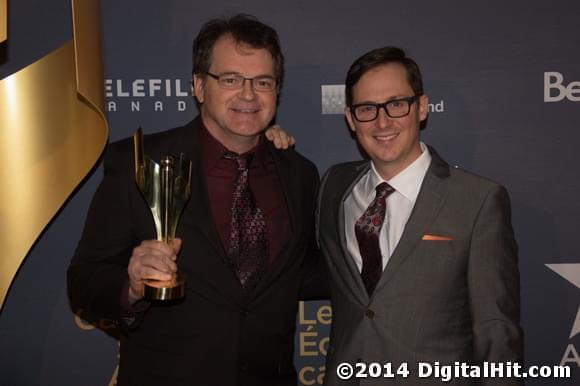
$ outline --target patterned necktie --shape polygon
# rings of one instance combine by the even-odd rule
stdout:
[[[386,199],[394,190],[388,183],[384,182],[376,186],[376,197],[355,224],[355,232],[359,247],[363,263],[361,275],[369,296],[371,296],[379,280],[382,273],[382,256],[379,241],[379,234],[384,221],[386,210]]]
[[[251,290],[259,280],[267,260],[268,245],[266,224],[263,211],[257,207],[254,196],[249,185],[249,171],[248,166],[251,161],[252,155],[242,156],[232,152],[225,152],[224,158],[237,161],[238,175],[234,188],[231,215],[230,244],[228,254],[233,270],[245,291]]]

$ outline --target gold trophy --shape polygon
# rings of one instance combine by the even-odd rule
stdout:
[[[191,168],[191,161],[182,153],[178,158],[171,156],[163,156],[158,164],[144,154],[143,145],[143,133],[140,127],[133,137],[134,142],[135,172],[136,182],[152,213],[156,230],[157,240],[169,243],[175,238],[175,234],[180,215],[190,196]],[[148,300],[158,300],[162,301],[179,299],[185,296],[185,278],[177,271],[172,279],[167,281],[153,280],[144,280],[144,298]]]

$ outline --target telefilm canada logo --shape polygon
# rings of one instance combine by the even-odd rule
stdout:
[[[575,318],[572,322],[572,327],[570,332],[569,339],[560,363],[561,366],[571,366],[575,364],[580,369],[580,360],[579,349],[573,344],[572,339],[580,334],[580,305],[579,305]],[[576,264],[546,264],[546,266],[568,282],[574,285],[578,289],[580,289],[580,263]]]
[[[340,115],[344,114],[345,102],[345,84],[337,84],[335,85],[321,85],[321,105],[322,107],[321,114],[326,115]],[[445,112],[445,100],[441,100],[436,102],[432,102],[428,104],[428,109],[429,113],[441,113]]]
[[[554,71],[549,72],[544,72],[544,102],[560,102],[566,100],[574,102],[580,102],[580,81],[573,81],[565,80],[564,74]]]
[[[130,80],[126,79],[106,79],[104,84],[106,101],[106,108],[108,113],[121,112],[182,112],[187,110],[195,103],[190,91],[189,81],[181,79],[143,78]]]

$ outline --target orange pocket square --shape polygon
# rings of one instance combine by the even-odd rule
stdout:
[[[450,241],[454,240],[454,238],[449,236],[437,235],[429,234],[425,234],[422,236],[422,240],[431,241]]]

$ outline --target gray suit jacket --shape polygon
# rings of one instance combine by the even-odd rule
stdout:
[[[355,226],[344,222],[344,202],[354,185],[370,168],[369,160],[333,166],[323,178],[317,222],[318,241],[328,265],[332,297],[333,319],[326,371],[326,385],[441,384],[438,377],[416,379],[419,362],[451,364],[456,361],[471,363],[521,361],[523,346],[519,318],[519,276],[516,244],[511,224],[509,199],[505,189],[495,183],[457,168],[450,168],[431,147],[432,160],[413,210],[400,241],[393,253],[372,296],[367,294],[359,272],[346,247],[345,226]],[[339,363],[374,362],[392,365],[393,378],[352,378],[348,381],[338,379],[336,369]],[[500,379],[478,379],[453,379],[451,385],[490,384],[521,384],[518,380]],[[406,363],[410,375],[406,379],[395,372],[401,363]]]

